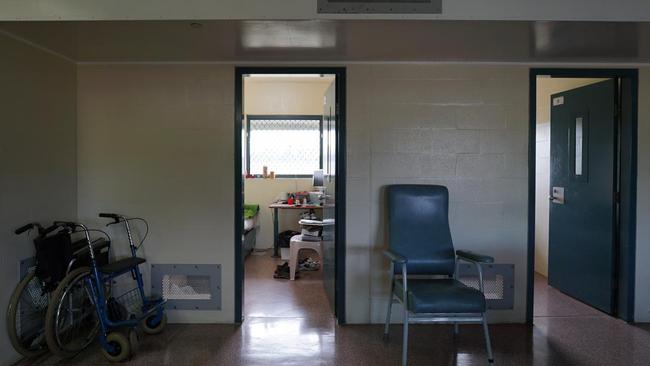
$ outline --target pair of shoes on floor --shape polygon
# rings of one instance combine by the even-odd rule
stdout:
[[[290,279],[290,268],[288,262],[286,262],[281,265],[277,266],[273,276],[273,278],[278,279]],[[299,278],[298,274],[297,272],[295,278]]]
[[[302,271],[316,271],[320,269],[320,265],[319,261],[314,260],[310,257],[307,258],[302,260],[301,260],[299,264],[299,270]]]
[[[301,219],[316,220],[318,219],[314,211],[312,210],[311,209],[308,213],[307,211],[301,213],[300,216]]]

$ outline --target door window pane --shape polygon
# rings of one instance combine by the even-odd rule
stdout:
[[[583,173],[583,117],[577,117],[575,123],[575,175],[580,177]]]
[[[249,174],[263,174],[263,166],[267,166],[269,172],[274,171],[276,175],[311,175],[320,168],[321,144],[320,118],[308,119],[251,119],[249,134],[249,153],[250,159]]]

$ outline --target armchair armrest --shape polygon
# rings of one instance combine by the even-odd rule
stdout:
[[[490,256],[480,254],[469,251],[457,250],[456,254],[459,260],[463,260],[473,264],[476,268],[478,272],[479,280],[479,290],[484,294],[484,286],[483,275],[482,264],[487,264],[494,263],[494,258]],[[459,273],[455,273],[455,277],[456,279]]]
[[[407,258],[391,250],[386,250],[382,253],[392,261],[392,262],[400,264],[404,264],[408,262]]]
[[[487,264],[494,263],[494,258],[490,256],[476,253],[470,251],[460,250],[456,250],[456,254],[459,258],[467,261],[472,262],[483,264]]]

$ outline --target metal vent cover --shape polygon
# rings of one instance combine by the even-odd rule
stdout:
[[[167,300],[210,300],[212,295],[210,291],[210,277],[206,275],[171,274],[164,274],[162,281],[162,296]]]
[[[369,14],[413,14],[417,13],[440,14],[442,11],[442,0],[367,0],[363,1],[355,0],[318,0],[318,13],[339,13],[346,14],[350,13]]]
[[[163,297],[167,302],[166,309],[171,310],[221,310],[221,265],[217,264],[151,264],[151,288],[153,294]]]
[[[484,291],[487,308],[495,310],[514,309],[514,265],[510,264],[489,264],[483,265]],[[461,263],[458,269],[458,280],[468,286],[479,289],[479,283],[478,272],[473,264]]]

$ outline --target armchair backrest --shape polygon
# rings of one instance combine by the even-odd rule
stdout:
[[[455,268],[455,258],[448,218],[448,205],[449,195],[446,187],[438,185],[391,185],[387,187],[389,248],[408,259],[407,270],[409,274],[446,275],[453,275]],[[395,267],[396,273],[400,273],[402,268]]]

